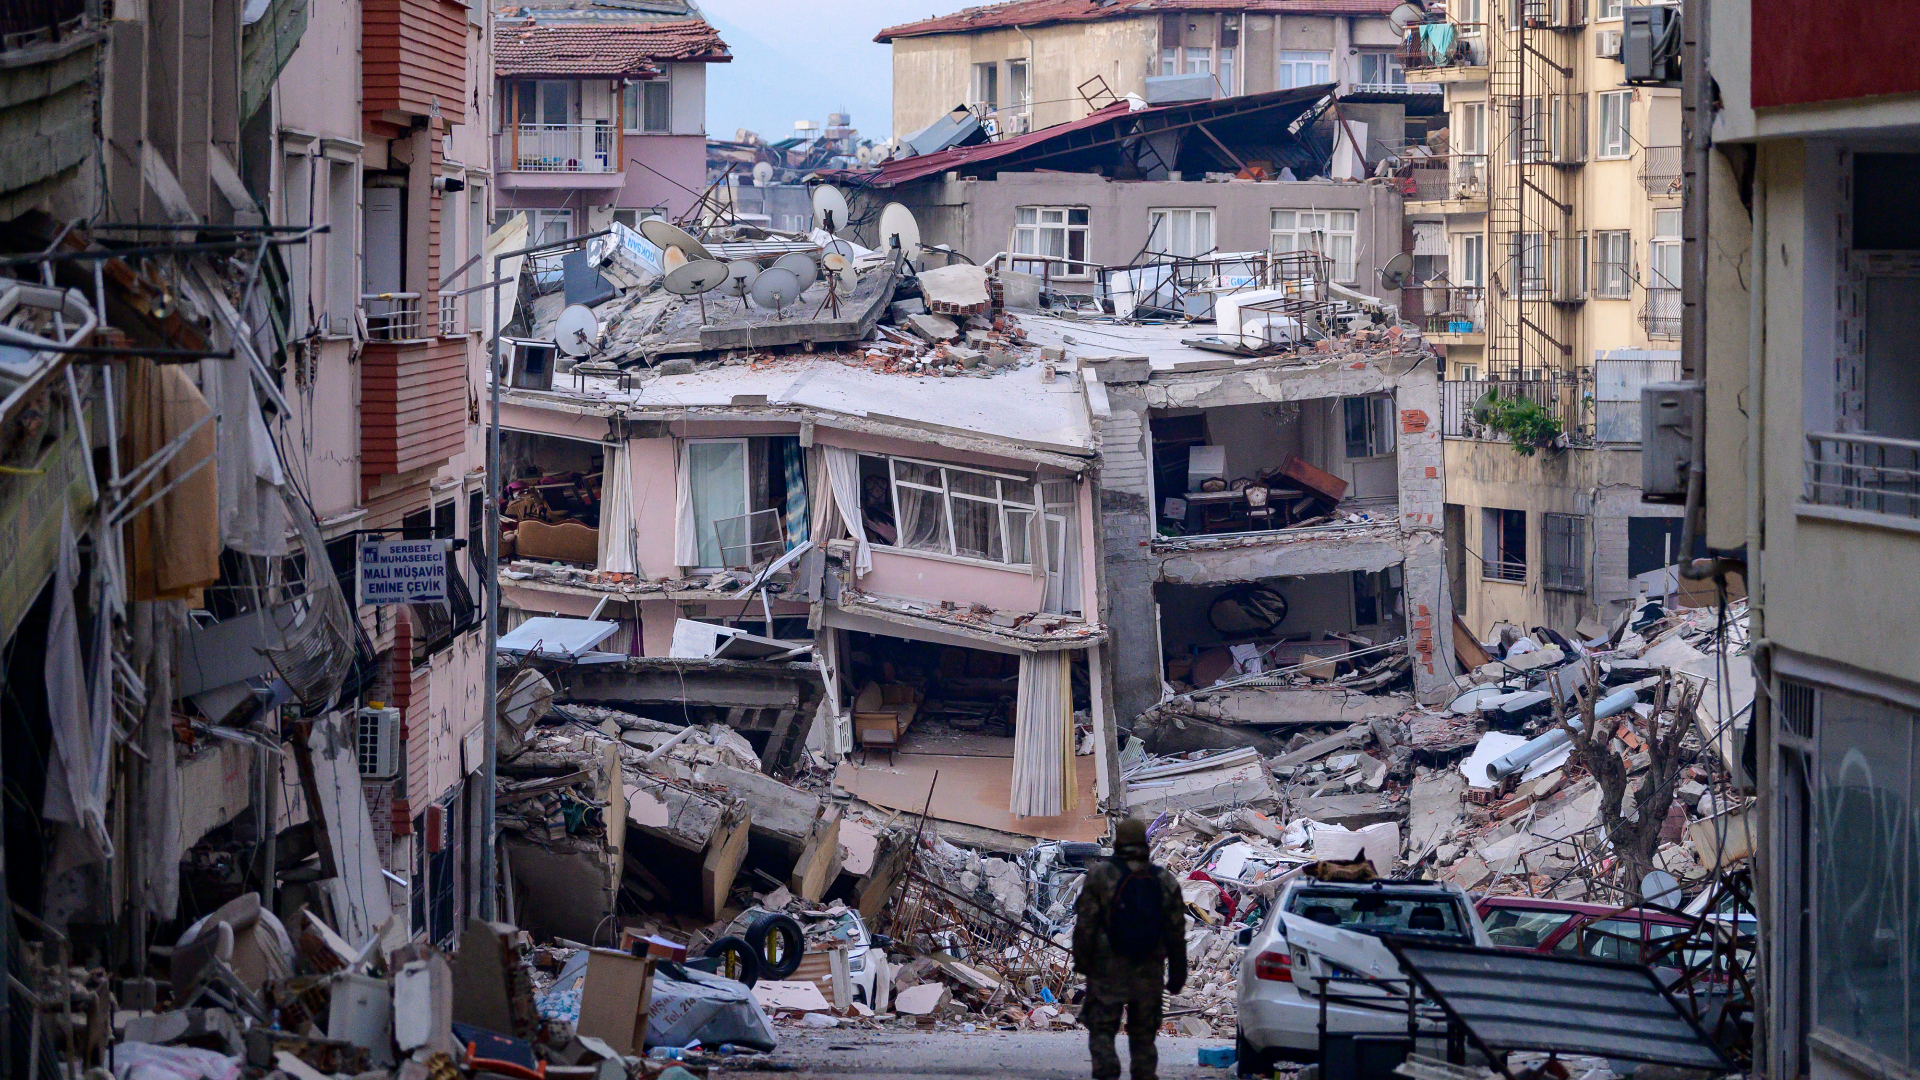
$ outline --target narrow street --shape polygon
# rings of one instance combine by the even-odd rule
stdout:
[[[745,1060],[771,1067],[735,1070],[730,1063],[718,1066],[726,1075],[807,1080],[857,1076],[863,1080],[935,1080],[977,1077],[1019,1077],[1035,1080],[1083,1080],[1091,1074],[1085,1029],[1064,1031],[1008,1033],[1000,1031],[905,1033],[848,1030],[782,1031],[782,1044],[777,1053]],[[1220,1041],[1179,1037],[1159,1038],[1159,1080],[1232,1077],[1232,1070],[1197,1066],[1196,1053],[1201,1047],[1222,1045]],[[1123,1065],[1128,1062],[1124,1033],[1118,1039]]]

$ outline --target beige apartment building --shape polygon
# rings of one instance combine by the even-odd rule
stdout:
[[[1131,93],[1154,102],[1161,81],[1211,76],[1215,98],[1338,82],[1342,96],[1356,89],[1419,94],[1426,88],[1410,85],[1398,53],[1399,38],[1386,18],[1395,0],[1222,0],[1216,3],[1152,0],[1124,4],[1106,0],[1015,0],[887,28],[874,40],[893,46],[893,131],[902,139],[962,105],[995,122],[1004,135],[1075,121],[1093,111],[1090,99],[1104,103]]]
[[[1644,577],[1679,557],[1677,508],[1642,504],[1639,483],[1639,387],[1679,377],[1681,224],[1679,89],[1628,85],[1620,58],[1623,0],[1456,0],[1449,14],[1411,29],[1404,55],[1408,80],[1442,86],[1449,120],[1445,140],[1430,139],[1431,158],[1413,157],[1405,205],[1418,287],[1405,291],[1406,306],[1447,354],[1443,396],[1449,547],[1456,608],[1476,635],[1503,621],[1569,632],[1615,619],[1649,583]],[[1489,395],[1526,402],[1515,414],[1535,421],[1516,445],[1486,403]]]

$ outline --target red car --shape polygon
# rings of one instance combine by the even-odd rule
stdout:
[[[1685,918],[1650,909],[1621,909],[1595,904],[1511,896],[1488,896],[1477,899],[1476,909],[1495,947],[1518,951],[1647,963],[1651,959],[1652,947],[1662,939],[1685,933],[1692,924]],[[1679,967],[1678,959],[1669,954],[1661,958],[1661,967]]]

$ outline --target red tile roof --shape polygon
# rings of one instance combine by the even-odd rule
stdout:
[[[1059,23],[1096,21],[1182,11],[1275,14],[1313,14],[1339,16],[1386,16],[1401,0],[1130,0],[1015,0],[1011,2],[968,8],[953,14],[882,29],[873,40],[886,44],[897,38],[1020,26],[1029,27]]]
[[[613,24],[555,24],[496,22],[494,38],[495,75],[504,76],[547,75],[612,76],[656,73],[655,63],[680,61],[729,62],[732,56],[714,28],[703,20],[690,20],[630,22]]]

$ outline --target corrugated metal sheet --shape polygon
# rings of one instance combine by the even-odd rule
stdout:
[[[1526,1050],[1588,1055],[1726,1072],[1733,1067],[1700,1026],[1660,984],[1649,968],[1634,964],[1523,953],[1499,949],[1414,943],[1399,938],[1386,941],[1406,972],[1486,1051]]]

